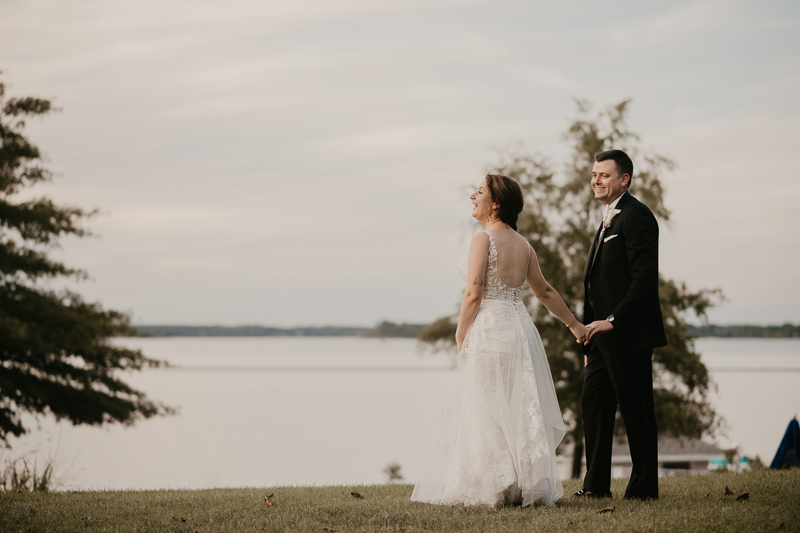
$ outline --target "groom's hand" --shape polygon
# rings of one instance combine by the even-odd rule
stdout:
[[[614,329],[613,324],[607,320],[599,320],[593,322],[587,326],[589,333],[587,338],[584,344],[587,345],[591,341],[594,336],[604,334]]]

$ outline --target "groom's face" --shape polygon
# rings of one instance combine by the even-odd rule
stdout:
[[[614,160],[607,160],[594,163],[591,184],[596,199],[607,205],[610,204],[626,191],[629,180],[628,174],[620,175],[619,170]]]

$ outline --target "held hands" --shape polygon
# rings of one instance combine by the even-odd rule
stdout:
[[[586,326],[582,325],[573,315],[573,320],[569,328],[572,333],[575,337],[577,342],[586,345],[597,335],[603,334],[613,330],[614,328],[613,324],[607,320],[601,320],[595,321]]]
[[[583,344],[588,344],[595,336],[607,333],[613,330],[614,328],[613,324],[607,320],[597,320],[585,327],[588,331],[588,336]]]
[[[574,319],[571,326],[569,328],[571,332],[576,338],[576,342],[581,343],[587,342],[586,341],[589,331],[581,322],[576,319]]]

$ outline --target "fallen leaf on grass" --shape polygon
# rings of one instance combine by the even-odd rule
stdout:
[[[738,501],[748,500],[749,498],[749,493],[744,493],[739,496],[735,499]]]
[[[607,513],[611,513],[615,511],[615,506],[610,506],[608,507],[601,509],[603,510],[598,511],[598,514]]]
[[[357,499],[363,499],[363,496],[358,493],[359,492],[353,491],[352,490],[351,495]]]
[[[272,493],[268,496],[265,496],[264,499],[265,504],[268,506],[274,505],[273,504],[272,498],[274,497],[274,493]]]
[[[728,487],[727,485],[724,490],[724,494],[726,495],[730,495],[734,494]]]

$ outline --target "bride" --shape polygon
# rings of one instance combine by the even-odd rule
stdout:
[[[585,339],[586,329],[569,310],[558,293],[544,279],[535,253],[525,238],[516,232],[516,223],[523,206],[522,190],[517,182],[505,176],[489,174],[471,197],[474,216],[486,229],[471,240],[468,257],[462,260],[460,272],[467,285],[461,306],[456,335],[461,381],[445,413],[430,462],[422,481],[415,486],[411,499],[426,503],[501,506],[505,504],[552,504],[564,494],[556,462],[556,449],[566,431],[559,407],[552,378],[541,339],[522,301],[522,290],[526,280],[537,299],[572,331],[579,343]]]

